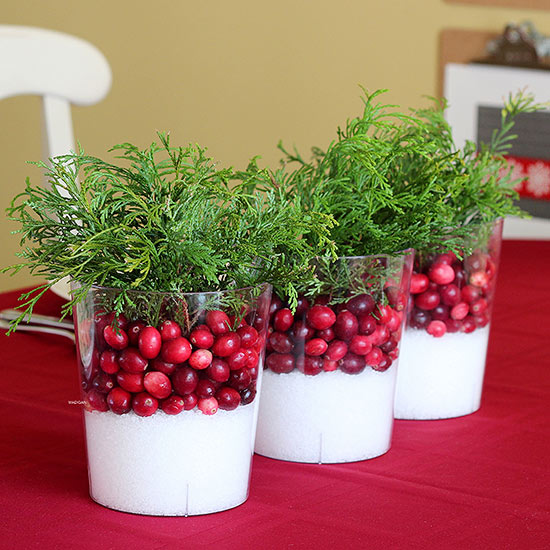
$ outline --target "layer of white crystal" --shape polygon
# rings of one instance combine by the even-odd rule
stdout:
[[[315,463],[327,463],[350,462],[376,457],[386,452],[390,446],[393,423],[393,403],[396,375],[396,364],[384,372],[377,372],[368,367],[361,374],[351,375],[339,371],[323,372],[314,376],[307,376],[297,370],[287,374],[278,374],[268,370],[264,371],[255,451],[267,457],[291,461]]]
[[[467,333],[448,333],[437,339],[423,330],[407,329],[402,336],[395,402],[395,417],[402,419],[438,419],[462,416],[476,411],[480,406],[487,348],[489,335],[489,326]]]
[[[112,509],[140,514],[157,515],[193,515],[210,513],[234,507],[247,500],[251,461],[253,452],[256,399],[253,403],[230,411],[219,410],[214,416],[206,416],[198,410],[186,411],[174,416],[158,411],[152,416],[143,418],[131,412],[120,416],[110,412],[84,412],[91,497],[97,502]]]

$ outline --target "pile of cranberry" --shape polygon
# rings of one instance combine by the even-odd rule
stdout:
[[[379,303],[369,294],[358,294],[344,303],[331,306],[329,296],[320,295],[311,303],[304,297],[300,297],[295,314],[274,295],[271,303],[269,333],[266,348],[266,367],[275,373],[289,373],[295,369],[307,375],[312,375],[339,370],[347,374],[360,374],[367,366],[377,371],[386,371],[398,355],[398,345],[400,340],[404,306],[407,301],[397,287],[389,287],[385,289],[388,305]]]
[[[469,333],[488,324],[490,307],[495,285],[496,263],[490,255],[479,250],[459,261],[453,252],[436,255],[421,266],[416,264],[411,279],[408,324],[411,328],[425,330],[434,337],[441,337],[445,334],[458,332]]]
[[[172,320],[164,320],[158,327],[150,326],[139,320],[129,321],[122,315],[98,313],[93,317],[95,342],[91,368],[82,369],[82,383],[85,394],[85,405],[88,410],[109,411],[121,415],[131,411],[140,416],[151,416],[159,409],[170,416],[198,407],[204,414],[211,415],[221,409],[230,411],[255,399],[259,360],[265,337],[264,320],[253,312],[243,319],[234,330],[234,320],[221,310],[207,311],[203,319],[204,324],[196,325],[185,338],[179,324]]]

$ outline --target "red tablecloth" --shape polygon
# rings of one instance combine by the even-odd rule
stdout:
[[[80,409],[68,402],[79,399],[74,350],[68,339],[28,334],[1,335],[0,422],[0,549],[173,549],[368,549],[550,549],[550,328],[550,242],[507,241],[504,245],[490,343],[482,410],[465,418],[437,421],[396,421],[392,448],[386,455],[369,461],[340,465],[311,465],[282,462],[254,456],[250,498],[245,504],[232,510],[208,516],[184,518],[143,517],[108,510],[92,502],[88,496],[86,463]],[[55,315],[61,300],[50,294],[39,309]],[[16,293],[0,294],[0,307],[15,306]]]

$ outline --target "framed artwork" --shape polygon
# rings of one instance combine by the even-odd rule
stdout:
[[[454,140],[461,147],[467,139],[476,143],[489,141],[493,130],[500,125],[501,109],[508,95],[523,89],[533,94],[538,102],[544,103],[550,101],[550,71],[486,65],[448,63],[444,70],[444,95],[450,104],[445,117],[452,127]],[[517,188],[520,195],[520,206],[535,217],[532,221],[509,219],[505,224],[505,236],[550,238],[550,111],[545,110],[535,113],[522,114],[517,117],[513,133],[518,136],[512,145],[509,156],[509,163],[515,177],[521,178]]]

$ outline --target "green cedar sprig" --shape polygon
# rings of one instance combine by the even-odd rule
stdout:
[[[21,246],[20,263],[3,270],[15,272],[27,267],[34,274],[49,281],[22,297],[24,314],[30,314],[39,297],[55,283],[67,276],[81,285],[64,309],[65,314],[95,285],[122,289],[114,309],[121,311],[132,303],[131,290],[184,293],[237,289],[269,281],[296,302],[297,286],[308,284],[313,275],[310,259],[329,246],[330,216],[304,212],[299,204],[281,201],[276,181],[259,171],[257,176],[267,180],[265,192],[256,191],[245,180],[232,187],[235,173],[230,169],[218,170],[203,148],[196,145],[171,147],[168,134],[159,133],[159,142],[143,150],[129,143],[115,146],[116,163],[85,155],[83,151],[51,159],[51,165],[36,163],[46,171],[51,188],[33,186],[28,179],[25,191],[14,198],[7,216],[20,224]]]

